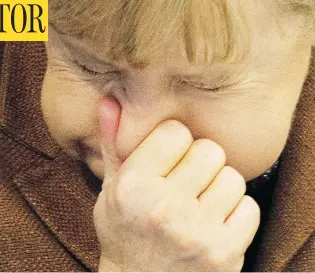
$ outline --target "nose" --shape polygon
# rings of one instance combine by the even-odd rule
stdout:
[[[121,103],[121,115],[115,144],[117,154],[123,162],[137,147],[154,129],[159,124],[168,119],[176,119],[180,121],[182,120],[179,107],[176,102],[165,98],[166,99],[153,100],[146,104],[141,103],[141,105],[135,101],[127,103]]]
[[[172,86],[169,77],[167,76],[167,68],[153,65],[149,65],[144,69],[128,68],[128,72],[124,77],[123,82],[125,86],[124,91],[113,89],[111,95],[120,103],[121,109],[121,113],[116,138],[115,146],[117,155],[123,162],[137,147],[154,129],[157,126],[164,121],[170,119],[175,119],[182,122],[186,120],[185,113],[181,108],[182,102],[178,100],[178,97],[171,87]]]

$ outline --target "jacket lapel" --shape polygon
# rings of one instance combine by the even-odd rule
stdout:
[[[77,260],[84,264],[88,268],[97,271],[100,251],[99,246],[93,224],[93,208],[96,201],[96,194],[92,188],[84,180],[83,169],[79,162],[70,160],[66,155],[58,157],[54,160],[41,160],[38,162],[33,162],[31,167],[26,171],[17,175],[13,182],[42,223],[49,229],[58,242],[62,244],[68,252],[75,256]]]
[[[61,243],[65,248],[69,252],[88,268],[97,270],[100,251],[93,224],[93,209],[97,195],[97,188],[91,179],[86,179],[85,171],[80,162],[73,160],[66,155],[51,136],[42,116],[40,100],[42,83],[46,69],[47,58],[44,42],[5,42],[0,48],[3,53],[0,75],[0,129],[17,144],[12,153],[16,159],[16,166],[22,165],[24,170],[14,174],[13,182],[39,220],[50,230],[56,241]],[[17,162],[24,159],[20,155],[19,144],[35,154],[31,162]]]
[[[21,143],[35,152],[44,156],[53,158],[59,154],[61,149],[56,142],[51,136],[43,118],[41,110],[41,94],[42,84],[46,69],[47,60],[45,46],[43,42],[6,42],[0,46],[0,52],[2,60],[0,72],[0,127],[8,135],[13,137],[17,142]]]
[[[311,64],[308,77],[304,85],[300,100],[298,104],[292,130],[285,149],[282,155],[279,173],[279,180],[275,190],[272,208],[270,213],[256,266],[257,271],[284,271],[293,259],[294,256],[306,242],[315,229],[315,50],[313,47]]]

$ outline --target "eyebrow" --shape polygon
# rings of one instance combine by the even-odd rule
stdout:
[[[78,39],[73,37],[69,37],[65,35],[61,35],[61,40],[69,47],[71,51],[77,54],[82,55],[85,59],[90,61],[94,64],[98,64],[108,69],[120,71],[124,70],[124,68],[122,68],[116,65],[109,61],[101,59],[98,55],[97,55],[83,43]]]
[[[194,83],[202,85],[209,85],[213,84],[220,85],[230,84],[233,79],[241,74],[240,69],[233,69],[227,65],[219,64],[209,64],[205,65],[201,65],[202,71],[197,72],[193,70],[200,69],[200,66],[190,65],[184,68],[179,69],[177,68],[173,69],[173,71],[169,73],[173,78],[182,80],[186,80],[187,82]],[[77,38],[70,36],[61,34],[61,39],[64,43],[70,47],[72,51],[82,55],[84,59],[91,61],[93,64],[97,64],[103,67],[108,70],[119,71],[124,73],[128,70],[123,67],[118,66],[107,60],[102,59],[85,44]]]

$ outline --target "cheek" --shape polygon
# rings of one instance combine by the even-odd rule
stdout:
[[[62,79],[58,77],[52,72],[47,71],[43,84],[41,102],[43,115],[46,123],[51,134],[56,141],[61,146],[67,151],[72,154],[74,149],[75,141],[82,138],[98,134],[97,106],[101,98],[101,96],[88,85],[68,79]]]
[[[291,119],[292,110],[284,112],[283,109],[277,108],[274,101],[261,100],[262,98],[247,97],[246,100],[239,97],[229,98],[196,103],[191,103],[187,108],[189,112],[189,125],[194,134],[194,138],[208,138],[216,142],[224,148],[227,156],[227,165],[231,166],[238,170],[245,178],[248,181],[260,175],[264,172],[276,161],[283,149],[289,132]]]

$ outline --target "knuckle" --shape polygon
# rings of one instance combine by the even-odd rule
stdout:
[[[227,271],[239,272],[241,269],[243,265],[244,261],[244,255],[239,252],[240,251],[237,252],[230,248],[225,247],[219,249],[221,250],[211,251],[211,263],[215,265],[218,269],[223,267],[225,272],[228,268],[229,270]],[[231,269],[235,269],[236,270],[231,270]]]
[[[160,130],[164,131],[162,132],[163,136],[166,132],[168,143],[176,143],[176,147],[179,145],[183,145],[188,148],[191,144],[193,141],[193,137],[191,132],[189,128],[179,121],[175,120],[167,120],[158,126]]]
[[[175,225],[175,227],[173,226],[169,228],[165,229],[164,234],[167,239],[172,241],[172,243],[175,247],[181,254],[181,258],[190,258],[197,257],[201,255],[205,252],[205,248],[203,244],[196,238],[195,239],[193,234],[191,234],[187,233],[182,227],[178,226]]]
[[[246,191],[246,183],[245,179],[237,170],[230,166],[224,166],[221,171],[225,173],[225,175],[229,176],[231,178],[232,184],[231,182],[231,187],[235,188],[239,191],[243,193],[241,194],[244,195]]]
[[[121,186],[129,185],[137,181],[138,179],[138,178],[137,174],[133,171],[127,170],[128,169],[124,170],[122,169],[118,174],[118,182],[117,184]]]
[[[181,232],[177,232],[174,236],[174,241],[175,241],[177,246],[182,253],[186,255],[191,254],[189,255],[194,255],[197,251],[199,254],[201,250],[201,246],[198,243],[188,236],[180,233]]]
[[[258,203],[250,196],[246,195],[245,194],[243,198],[244,202],[247,202],[247,206],[253,213],[258,214],[260,213],[260,209]]]
[[[230,240],[228,243],[227,247],[229,255],[229,257],[239,257],[239,256],[244,254],[244,248],[242,244],[237,242],[237,241]]]
[[[236,259],[231,269],[232,272],[240,272],[244,264],[245,257],[243,254],[240,258]]]
[[[172,131],[172,133],[179,133],[188,137],[192,138],[192,136],[191,132],[188,127],[184,125],[184,124],[177,120],[172,120],[174,119],[165,121],[159,125],[159,127],[163,127],[165,129]]]
[[[222,249],[219,251],[212,252],[211,259],[213,263],[217,265],[218,268],[221,268],[223,264],[224,265],[228,264],[231,260],[232,256],[228,250],[226,249]]]
[[[125,211],[127,206],[126,201],[123,196],[124,196],[123,191],[122,191],[120,186],[119,185],[114,193],[113,197],[114,201],[114,205],[122,215],[124,211]]]
[[[194,140],[193,147],[201,151],[205,157],[212,158],[220,159],[225,162],[226,160],[226,155],[224,150],[220,145],[213,141],[209,139],[199,139],[195,141]]]
[[[170,120],[163,121],[161,124],[161,126],[170,127],[168,128],[181,127],[179,128],[183,127],[187,127],[184,124],[177,120],[173,119],[168,119]]]
[[[149,225],[157,231],[161,231],[166,229],[168,224],[171,220],[171,218],[167,212],[165,208],[161,208],[153,210],[149,213],[148,218]]]
[[[244,208],[246,208],[246,212],[252,220],[258,224],[259,224],[260,219],[260,215],[261,211],[259,206],[257,202],[251,197],[247,195],[244,195],[242,200]]]
[[[132,185],[134,185],[136,181],[136,178],[133,172],[124,172],[124,173],[119,175],[119,179],[114,189],[113,190],[113,197],[118,210],[122,213],[128,206],[128,202],[130,201],[130,197],[134,195],[132,191],[133,189]]]
[[[171,219],[165,214],[149,214],[149,215],[147,218],[147,223],[150,230],[150,231],[154,233],[154,236],[157,236],[162,239],[165,240],[170,236],[170,232],[169,229]]]

